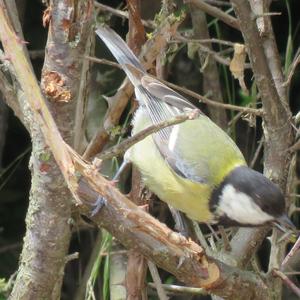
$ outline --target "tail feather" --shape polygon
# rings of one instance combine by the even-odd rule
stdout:
[[[156,124],[162,121],[173,117],[184,111],[187,108],[194,109],[195,107],[187,100],[179,94],[166,86],[162,83],[148,76],[145,70],[135,55],[121,37],[114,31],[108,27],[104,26],[99,26],[96,31],[96,33],[103,41],[126,73],[126,74],[135,87],[135,91],[136,97],[139,103],[146,106],[153,124]],[[163,131],[168,131],[168,129],[164,129]]]
[[[103,41],[112,53],[118,62],[122,67],[131,81],[135,84],[136,78],[132,72],[129,67],[132,65],[141,72],[145,73],[145,70],[135,55],[121,37],[109,28],[104,26],[102,26],[97,28],[96,33]]]

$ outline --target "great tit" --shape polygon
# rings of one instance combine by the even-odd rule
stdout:
[[[247,167],[244,157],[239,149],[230,137],[204,114],[200,114],[196,119],[186,121],[182,123],[165,128],[137,143],[126,152],[124,159],[133,163],[139,170],[146,186],[163,201],[183,212],[193,220],[204,223],[245,226],[257,226],[269,223],[280,223],[284,225],[293,226],[285,213],[285,203],[283,195],[279,188],[262,174]],[[136,98],[139,105],[132,122],[133,128],[133,135],[149,126],[172,118],[196,107],[182,96],[155,78],[147,74],[140,62],[120,36],[108,27],[101,26],[95,31],[110,50],[134,86]]]

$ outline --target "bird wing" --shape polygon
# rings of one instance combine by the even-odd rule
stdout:
[[[154,141],[162,156],[167,161],[169,165],[178,175],[196,182],[205,183],[214,179],[210,178],[212,170],[206,162],[211,159],[210,155],[215,156],[216,164],[228,161],[226,158],[231,155],[234,158],[242,156],[239,150],[230,138],[218,127],[205,116],[202,114],[196,119],[162,129],[153,135]],[[172,118],[196,107],[182,96],[156,79],[148,75],[136,57],[126,44],[114,31],[107,27],[99,27],[96,31],[97,35],[103,40],[124,70],[134,86],[136,97],[140,104],[145,107],[153,124],[157,124],[161,122]],[[220,146],[227,151],[223,151],[224,155],[219,156]],[[208,147],[209,151],[207,154],[207,144],[210,142],[213,146]],[[195,139],[200,141],[195,144]],[[217,130],[217,134],[213,131]],[[218,140],[215,139],[217,135]]]
[[[135,88],[136,97],[141,101],[142,100],[146,107],[150,118],[153,124],[157,124],[165,120],[171,119],[178,115],[183,113],[188,109],[196,109],[192,104],[184,105],[188,101],[172,90],[169,94],[169,88],[157,81],[152,85],[144,85],[144,80],[141,80],[142,84]],[[178,147],[178,144],[182,142],[178,137],[179,132],[182,131],[182,124],[171,126],[162,129],[153,135],[155,143],[161,154],[168,163],[171,168],[180,176],[198,182],[204,183],[206,179],[200,175],[201,172],[195,170],[195,166],[193,162],[195,158],[192,161],[185,159],[184,149]],[[188,142],[187,147],[193,146]],[[162,95],[161,97],[157,97],[157,95]]]
[[[211,184],[218,184],[225,174],[236,166],[246,164],[242,154],[236,145],[229,136],[206,116],[200,113],[196,119],[188,121],[162,129],[157,133],[153,135],[156,146],[169,165],[178,175],[198,183]],[[164,120],[170,119],[177,115],[195,107],[189,103],[189,106],[183,104],[189,100],[171,90],[175,94],[169,93],[170,89],[163,84],[156,80],[155,85],[156,90],[152,90],[150,85],[144,85],[145,80],[141,79],[141,84],[135,89],[138,100],[149,104],[147,108],[152,123],[156,124]],[[158,92],[158,88],[162,89]],[[161,97],[156,97],[161,94]]]

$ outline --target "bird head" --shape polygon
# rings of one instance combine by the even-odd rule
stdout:
[[[272,223],[285,228],[292,228],[294,226],[285,213],[285,202],[284,197],[280,189],[272,182],[260,173],[245,166],[238,166],[226,176],[219,186],[214,189],[210,201],[210,209],[216,217],[216,221],[221,224],[232,226],[258,226]]]

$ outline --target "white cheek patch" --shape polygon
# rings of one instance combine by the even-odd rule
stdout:
[[[231,219],[239,223],[243,224],[258,225],[275,219],[270,215],[264,212],[249,196],[244,193],[237,191],[232,185],[228,184],[224,188],[220,198],[219,204],[217,209],[220,214],[225,214]]]

